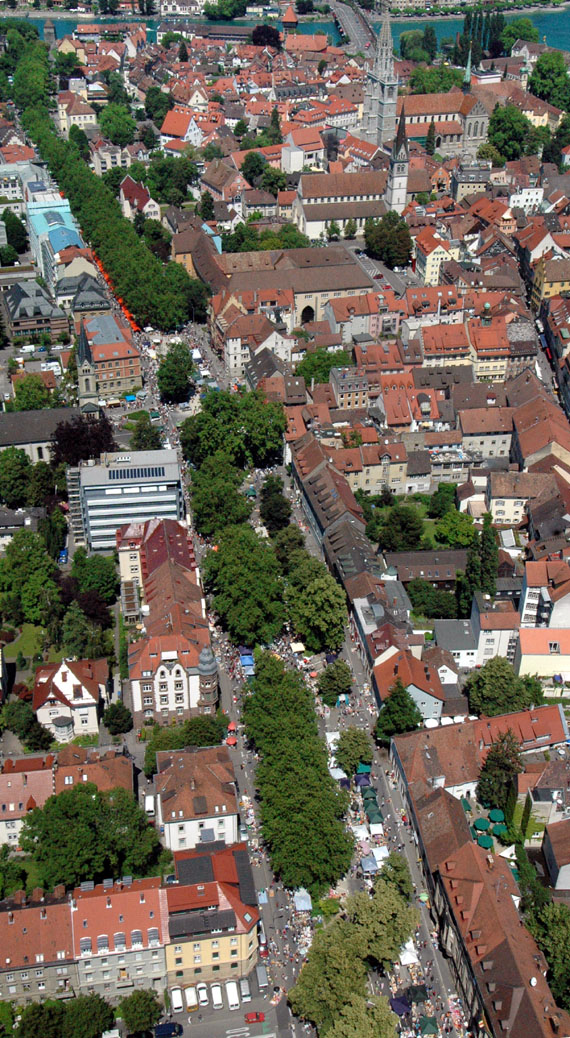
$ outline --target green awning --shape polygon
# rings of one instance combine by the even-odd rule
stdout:
[[[479,832],[484,832],[488,830],[490,826],[490,821],[486,818],[482,817],[475,820],[474,825],[475,829]]]
[[[422,1016],[419,1021],[419,1031],[420,1035],[439,1035],[439,1029],[436,1018],[432,1017]]]
[[[472,807],[468,799],[464,797],[461,798],[461,803],[465,812],[468,813],[472,812]]]
[[[502,823],[505,821],[505,817],[504,813],[501,809],[495,808],[490,811],[489,816],[490,820],[495,823]]]
[[[364,800],[374,799],[375,801],[377,795],[377,791],[371,786],[365,786],[362,790],[362,796]]]
[[[369,764],[360,763],[357,770],[357,774],[370,774],[371,770],[371,765]]]
[[[478,837],[478,844],[481,848],[486,849],[491,849],[493,846],[493,842],[492,837],[486,834],[483,834]]]

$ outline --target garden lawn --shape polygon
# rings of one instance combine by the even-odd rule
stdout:
[[[41,627],[28,623],[23,624],[20,637],[14,641],[5,645],[4,652],[6,659],[15,660],[21,650],[24,657],[31,658],[42,651],[44,631]]]

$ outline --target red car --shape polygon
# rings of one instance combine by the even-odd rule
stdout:
[[[265,1021],[265,1014],[262,1012],[250,1012],[246,1013],[244,1018],[246,1023],[263,1022]]]

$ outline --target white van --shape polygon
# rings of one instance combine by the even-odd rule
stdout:
[[[240,1003],[237,983],[234,981],[226,981],[225,985],[226,989],[226,994],[228,1002],[228,1006],[230,1010],[235,1010],[239,1009]]]
[[[196,987],[199,1003],[200,1007],[209,1005],[209,999],[207,986],[204,982],[200,982]]]
[[[144,801],[145,813],[148,818],[155,818],[155,805],[154,796],[151,794],[146,794]]]
[[[21,347],[20,350],[21,353],[32,354],[36,352],[37,346],[33,344],[26,344]]]
[[[176,988],[171,989],[171,1007],[173,1013],[178,1013],[183,1011],[184,1007],[184,1002],[181,988]]]
[[[251,1000],[251,992],[249,982],[246,978],[240,978],[239,986],[242,1003],[249,1003]]]
[[[212,1005],[214,1009],[222,1009],[224,1005],[223,1001],[221,984],[217,983],[212,984],[210,989],[212,1001]]]
[[[196,986],[191,986],[185,989],[185,998],[187,1010],[190,1013],[198,1009],[198,999],[196,990]]]

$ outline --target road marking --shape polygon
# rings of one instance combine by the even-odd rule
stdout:
[[[243,1027],[241,1028],[226,1030],[226,1035],[230,1036],[235,1035],[249,1035],[249,1027]]]

